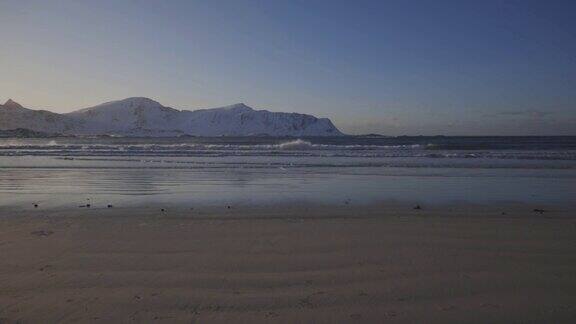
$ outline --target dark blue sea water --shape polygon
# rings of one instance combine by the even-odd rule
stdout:
[[[61,138],[39,139],[0,139],[0,206],[26,205],[36,201],[55,206],[74,205],[88,198],[125,205],[152,204],[208,204],[229,203],[257,204],[292,201],[305,201],[325,203],[338,203],[351,200],[360,204],[389,200],[430,203],[472,202],[489,204],[499,202],[566,205],[571,203],[576,195],[576,137],[439,137],[345,137],[323,138],[224,137],[210,138]]]
[[[348,137],[304,138],[242,137],[235,138],[231,137],[199,138],[195,137],[175,138],[70,138],[48,139],[0,139],[0,156],[62,156],[71,157],[94,156],[127,156],[198,157],[258,156],[311,157],[336,158],[341,157],[374,159],[386,157],[414,157],[423,159],[458,158],[479,159],[483,158],[529,160],[563,160],[568,161],[576,159],[576,137],[437,137]]]

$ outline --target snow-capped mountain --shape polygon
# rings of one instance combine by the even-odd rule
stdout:
[[[153,100],[146,98],[137,97],[117,101],[107,102],[93,107],[82,109],[65,115],[75,120],[78,127],[75,131],[78,134],[114,134],[139,136],[143,135],[148,136],[171,136],[184,134],[177,126],[181,112],[175,109],[165,107]]]
[[[200,134],[207,136],[227,135],[231,136],[254,135],[259,135],[263,134],[279,136],[336,136],[342,134],[332,123],[328,118],[319,118],[309,115],[293,113],[272,112],[264,110],[255,110],[242,103],[223,107],[191,111],[182,111],[183,118],[181,128],[184,132]]]
[[[58,114],[46,111],[26,109],[11,100],[0,106],[0,129],[26,128],[36,131],[70,134],[95,135],[110,134],[132,136],[172,136],[185,135],[208,136],[242,136],[259,135],[282,136],[335,136],[344,135],[326,118],[318,118],[305,114],[274,112],[263,110],[255,110],[242,103],[224,107],[191,111],[168,108],[149,98],[135,97],[111,102],[65,114]]]
[[[52,133],[69,133],[74,127],[74,121],[63,115],[43,110],[33,110],[22,107],[21,105],[9,99],[4,105],[0,105],[0,129],[6,130],[19,128]]]

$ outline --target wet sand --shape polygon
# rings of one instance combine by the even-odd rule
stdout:
[[[128,209],[114,208],[43,211],[41,207],[37,210],[0,210],[0,323],[125,323],[358,323],[488,323],[574,323],[576,317],[576,219],[569,210],[537,213],[528,207],[482,209],[476,206],[462,206],[453,209],[427,208],[420,210],[388,208],[384,206],[362,207],[308,207],[244,209],[234,207],[191,210]]]

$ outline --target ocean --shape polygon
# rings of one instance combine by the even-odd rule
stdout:
[[[161,138],[86,138],[0,139],[0,206],[19,206],[28,208],[35,203],[54,208],[76,206],[88,200],[97,208],[111,204],[122,206],[145,205],[155,206],[248,205],[301,202],[328,204],[365,204],[388,201],[423,204],[475,203],[479,204],[510,203],[550,206],[572,204],[576,193],[576,137],[451,137],[439,136],[393,137],[368,136],[360,137],[284,138],[267,137]]]

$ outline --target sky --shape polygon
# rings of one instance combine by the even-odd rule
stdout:
[[[330,118],[340,130],[351,134],[376,133],[390,135],[576,135],[576,1],[492,1],[446,0],[442,1],[294,0],[277,1],[233,0],[177,1],[95,0],[0,0],[0,101],[11,98],[29,108],[65,112],[127,97],[145,96],[177,109],[197,109],[243,102],[257,109],[306,113]]]

